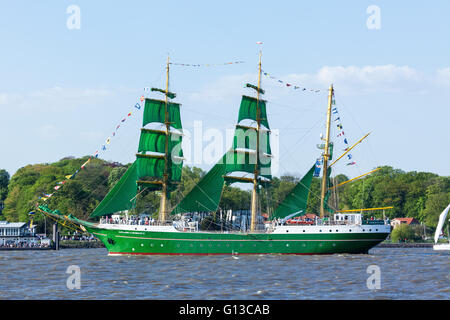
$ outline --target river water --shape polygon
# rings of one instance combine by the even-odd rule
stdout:
[[[368,255],[350,255],[346,254],[317,256],[274,255],[206,256],[107,256],[107,249],[65,249],[58,251],[0,251],[0,299],[6,299],[196,299],[255,300],[348,299],[431,299],[446,300],[450,299],[450,254],[446,252],[436,252],[429,248],[373,248]],[[79,274],[79,289],[73,287],[77,282],[73,280]],[[66,273],[69,267],[80,272]],[[376,277],[375,281],[368,281],[368,277]]]

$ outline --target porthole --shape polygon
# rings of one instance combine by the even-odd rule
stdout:
[[[165,245],[161,244],[161,248],[162,247]]]
[[[289,230],[286,230],[286,232],[289,232]]]
[[[338,228],[337,230],[336,228],[336,232],[339,232]]]
[[[273,247],[273,245],[271,244],[269,244],[269,247]]]
[[[256,244],[253,244],[253,247],[256,247]]]
[[[154,245],[152,242],[150,246],[153,247]]]
[[[303,232],[306,232],[306,230],[303,230]]]
[[[330,232],[332,232],[331,228],[329,231]]]
[[[203,247],[203,244],[200,244],[200,247]]]
[[[193,247],[193,244],[190,244],[190,247]]]
[[[289,247],[289,244],[286,244],[286,247]]]
[[[366,229],[363,229],[363,233],[365,230]]]
[[[319,247],[322,247],[322,243],[321,244],[320,242]]]
[[[318,230],[321,232],[322,232],[322,230]]]
[[[135,251],[134,247],[133,249],[132,247],[132,251]]]
[[[142,248],[144,245],[145,244],[141,244]]]
[[[177,244],[178,249],[180,246],[180,244]]]
[[[378,231],[378,229],[375,230]]]
[[[240,244],[240,247],[243,247],[243,244]]]
[[[304,243],[301,245],[304,247],[306,247],[306,244]]]
[[[336,245],[335,243],[332,244],[334,248]]]
[[[353,230],[349,229],[349,233],[350,232]]]

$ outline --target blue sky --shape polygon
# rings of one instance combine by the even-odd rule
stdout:
[[[164,87],[164,63],[169,53],[173,62],[199,64],[246,61],[237,65],[195,68],[172,66],[170,85],[182,107],[183,127],[193,133],[194,121],[202,121],[203,130],[216,129],[223,132],[235,125],[241,95],[251,93],[242,87],[249,81],[255,83],[257,78],[258,41],[263,41],[263,69],[278,78],[294,84],[325,91],[331,82],[336,88],[336,102],[347,139],[351,144],[368,132],[373,134],[352,153],[356,166],[347,166],[345,161],[337,164],[335,172],[353,177],[380,165],[388,165],[408,171],[427,171],[450,176],[450,140],[448,131],[450,91],[450,22],[448,18],[450,3],[446,0],[436,0],[431,4],[419,1],[231,1],[223,2],[201,1],[72,1],[1,1],[0,6],[0,115],[2,122],[0,129],[1,167],[13,173],[23,165],[56,161],[66,156],[92,155],[104,143],[124,116],[133,111],[101,157],[124,163],[134,161],[142,113],[132,108],[146,86]],[[271,128],[278,131],[279,150],[277,175],[288,173],[302,175],[318,157],[319,134],[324,131],[327,93],[298,92],[263,76]],[[381,29],[369,30],[365,24],[370,15],[366,11],[371,4],[380,7]],[[71,4],[80,7],[80,30],[69,30],[66,24],[70,15],[66,11]],[[343,150],[335,131],[336,156]],[[207,170],[213,163],[192,163]]]

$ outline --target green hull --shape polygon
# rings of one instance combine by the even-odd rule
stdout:
[[[366,233],[316,234],[286,234],[254,233],[250,234],[242,233],[187,232],[163,232],[115,230],[103,229],[91,226],[86,226],[87,231],[99,238],[105,245],[110,255],[118,254],[147,255],[155,254],[160,255],[206,255],[229,254],[325,254],[348,253],[367,253],[373,247],[385,239],[389,233]]]

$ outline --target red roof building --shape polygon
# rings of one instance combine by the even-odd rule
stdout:
[[[416,225],[420,224],[419,221],[414,218],[394,218],[391,222],[391,226],[395,228],[397,226],[403,224],[412,225]]]

